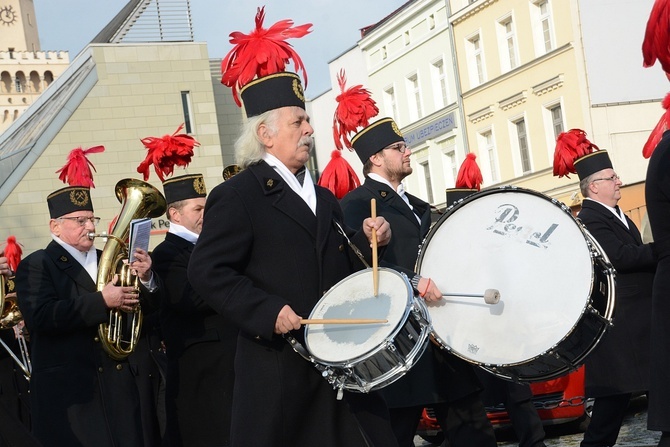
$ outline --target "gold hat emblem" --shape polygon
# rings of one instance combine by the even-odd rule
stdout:
[[[194,179],[193,184],[193,190],[199,194],[206,194],[206,188],[204,183],[204,179],[199,176]]]
[[[75,189],[70,192],[70,199],[71,203],[78,207],[82,207],[86,206],[89,202],[89,196],[87,191],[83,189]]]
[[[402,137],[400,130],[397,125],[394,121],[391,122],[392,128],[392,129],[398,136]]]
[[[303,102],[305,101],[304,92],[301,85],[300,81],[298,79],[294,79],[292,83],[293,90],[296,96]]]

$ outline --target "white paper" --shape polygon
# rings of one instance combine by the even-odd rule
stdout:
[[[130,224],[130,231],[129,238],[130,242],[129,253],[129,262],[131,263],[135,261],[135,249],[138,248],[148,252],[151,227],[151,218],[143,218],[141,219],[133,219]]]

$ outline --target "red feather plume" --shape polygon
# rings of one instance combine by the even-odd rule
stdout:
[[[331,159],[324,169],[318,181],[318,185],[328,188],[339,200],[347,194],[347,193],[360,186],[360,182],[354,170],[342,156],[340,150],[334,150],[331,154]]]
[[[6,241],[6,245],[4,249],[4,255],[7,259],[9,267],[13,272],[16,272],[18,265],[21,260],[22,250],[21,246],[16,242],[15,236],[9,236]]]
[[[137,168],[137,173],[142,173],[145,181],[149,179],[149,168],[152,163],[156,172],[161,181],[164,181],[166,176],[172,175],[174,170],[175,165],[183,167],[188,166],[194,153],[194,148],[201,144],[188,134],[178,134],[183,128],[185,124],[181,124],[175,132],[171,135],[165,135],[162,137],[147,137],[140,140],[148,150],[147,156],[140,164]]]
[[[303,62],[290,44],[284,41],[289,38],[298,38],[302,37],[310,32],[311,23],[293,27],[294,22],[289,19],[279,21],[267,29],[263,28],[263,23],[265,16],[264,7],[259,7],[255,17],[255,29],[248,34],[233,31],[230,35],[230,43],[236,46],[223,58],[221,66],[222,74],[221,83],[231,88],[237,105],[241,106],[237,91],[256,77],[261,77],[284,71],[287,64],[292,58],[297,72],[302,70],[306,89],[307,85],[307,76]]]
[[[480,190],[481,184],[483,181],[482,173],[476,162],[476,155],[470,152],[466,156],[466,158],[460,166],[455,184],[455,188],[464,188]]]
[[[68,155],[66,164],[55,173],[60,173],[59,179],[71,186],[94,187],[92,170],[96,171],[94,166],[86,156],[91,153],[99,153],[105,150],[104,146],[97,146],[84,150],[80,147],[72,150]]]
[[[576,174],[576,170],[574,166],[574,161],[583,156],[593,152],[595,150],[599,150],[598,146],[592,143],[586,138],[586,134],[583,130],[577,129],[571,129],[558,135],[554,154],[553,175],[560,177],[565,176],[570,179],[569,174]]]
[[[642,46],[643,62],[643,67],[652,67],[658,59],[666,75],[670,74],[670,2],[667,0],[656,0],[652,8],[647,24],[644,38]]]
[[[665,110],[665,112],[660,119],[651,133],[643,147],[642,153],[644,158],[650,158],[654,150],[661,139],[664,132],[669,128],[670,120],[670,93],[668,93],[662,102],[662,106]]]
[[[341,92],[336,98],[338,104],[335,111],[333,119],[333,134],[336,148],[340,150],[344,147],[351,149],[351,144],[348,136],[357,131],[359,127],[365,127],[369,125],[369,120],[377,115],[379,111],[375,101],[371,97],[369,90],[363,88],[362,85],[357,85],[345,90],[346,84],[346,74],[342,68],[337,76],[337,79]]]

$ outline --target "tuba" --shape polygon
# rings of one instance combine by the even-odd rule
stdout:
[[[162,193],[150,184],[140,180],[131,178],[121,180],[116,184],[115,191],[116,197],[122,205],[121,210],[110,234],[100,233],[89,233],[90,238],[98,237],[107,238],[99,263],[96,285],[97,291],[102,291],[107,283],[111,281],[115,275],[119,275],[120,285],[126,287],[133,287],[139,291],[139,280],[125,260],[129,259],[128,247],[126,243],[129,235],[131,220],[149,217],[158,217],[166,211],[166,201]],[[110,310],[109,322],[98,325],[98,334],[104,350],[112,358],[116,360],[123,360],[135,350],[140,335],[142,319],[142,312],[139,304],[130,312],[125,312],[118,309]]]
[[[17,357],[9,346],[0,338],[0,344],[23,371],[27,380],[31,379],[32,367],[28,347],[23,327],[16,326],[24,319],[19,309],[17,301],[13,276],[6,279],[4,275],[0,275],[0,330],[7,329],[13,329],[15,334],[21,355],[22,360]]]

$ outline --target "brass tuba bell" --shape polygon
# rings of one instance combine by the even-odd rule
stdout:
[[[14,277],[12,276],[6,279],[3,275],[0,275],[0,329],[7,329],[11,328],[20,322],[23,318],[18,306],[15,290]]]
[[[112,280],[115,274],[119,275],[120,285],[126,287],[132,286],[139,290],[139,278],[131,272],[131,268],[125,260],[129,259],[128,247],[126,243],[129,235],[131,220],[149,217],[157,217],[166,212],[166,200],[160,191],[148,183],[137,179],[120,179],[115,188],[115,195],[122,205],[118,218],[109,234],[103,233],[99,234],[91,233],[89,237],[100,237],[107,238],[99,263],[96,287],[98,291],[102,291],[106,285]],[[142,312],[139,303],[133,311],[127,313],[118,309],[111,309],[109,322],[99,325],[98,332],[103,348],[112,359],[123,360],[135,350],[140,335],[142,319]]]

